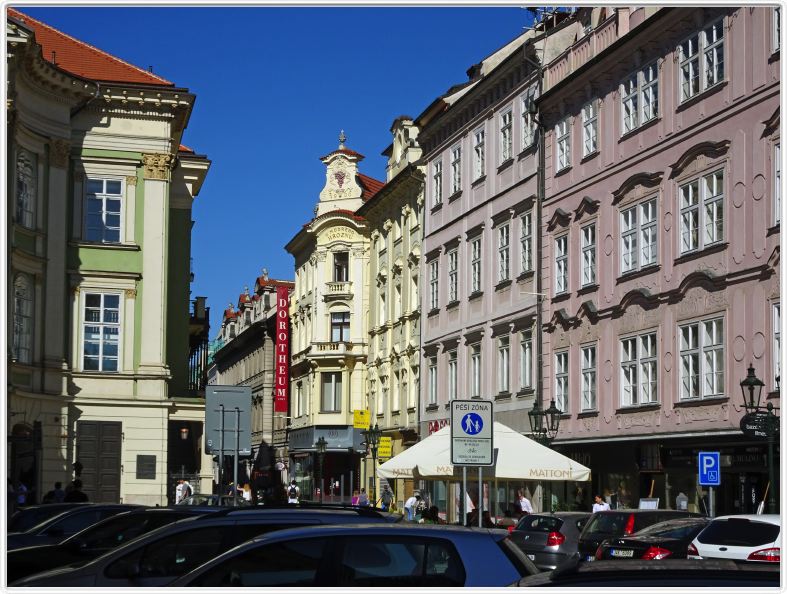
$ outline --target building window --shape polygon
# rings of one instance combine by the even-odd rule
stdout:
[[[621,340],[621,378],[622,394],[621,401],[623,406],[630,406],[657,402],[656,333],[649,333],[639,336],[630,337]]]
[[[521,249],[521,273],[528,272],[533,270],[533,240],[532,217],[532,212],[526,212],[521,218],[521,235],[520,239]]]
[[[582,410],[595,410],[597,406],[596,395],[596,346],[586,346],[581,349],[582,406]]]
[[[627,209],[621,212],[621,272],[624,273],[637,270],[657,263],[657,254],[656,199],[654,198],[640,204]]]
[[[349,252],[344,251],[342,252],[336,252],[333,254],[334,262],[334,271],[333,278],[334,282],[348,282],[349,258]]]
[[[569,385],[568,366],[568,351],[555,353],[555,403],[557,408],[565,414],[568,410],[568,389]]]
[[[481,396],[481,348],[480,344],[471,345],[471,397],[475,397],[477,398]]]
[[[536,136],[536,119],[535,114],[531,112],[532,107],[534,103],[535,93],[535,89],[530,89],[527,94],[521,97],[521,141],[523,150],[534,144]]]
[[[719,20],[681,43],[678,49],[679,54],[680,86],[680,100],[684,101],[715,85],[724,79],[724,45],[723,20]]]
[[[461,190],[461,146],[457,146],[451,150],[451,194],[453,195]]]
[[[458,378],[457,351],[453,350],[448,353],[448,395],[449,401],[457,399],[457,382]]]
[[[34,290],[30,277],[23,274],[19,274],[15,277],[14,284],[13,334],[11,350],[13,359],[20,363],[32,363],[32,338]]]
[[[384,284],[380,287],[379,300],[379,326],[383,326],[387,323],[388,315],[387,311],[386,294],[386,285]]]
[[[512,158],[513,154],[512,116],[512,110],[510,109],[500,115],[500,147],[501,163],[506,161]]]
[[[393,375],[392,390],[392,395],[391,399],[390,408],[392,412],[398,412],[400,409],[400,374],[398,371],[394,371]]]
[[[439,261],[436,259],[429,263],[430,298],[430,309],[433,310],[439,308]]]
[[[34,228],[35,223],[34,218],[38,182],[37,171],[37,158],[35,154],[19,147],[17,155],[16,172],[16,206],[15,219],[17,223],[26,228]]]
[[[449,269],[448,273],[449,281],[449,304],[458,301],[458,250],[455,249],[448,253]]]
[[[723,170],[719,170],[680,186],[681,210],[681,253],[703,249],[715,243],[722,241],[723,236],[724,174]]]
[[[568,116],[556,124],[555,130],[557,151],[556,158],[557,165],[556,171],[560,171],[570,166],[570,129]]]
[[[117,243],[121,242],[121,218],[122,196],[122,184],[121,180],[105,179],[98,179],[88,178],[87,183],[85,225],[85,239],[90,242]]]
[[[485,145],[484,141],[485,137],[485,133],[484,129],[479,129],[474,134],[474,172],[473,179],[476,180],[480,178],[484,175],[485,163]]]
[[[350,312],[331,313],[331,341],[335,343],[338,342],[346,342],[350,341]]]
[[[781,11],[781,6],[776,6],[778,7],[773,8],[772,19],[772,44],[773,52],[779,51],[780,47],[781,27],[780,19]]]
[[[481,292],[481,238],[472,239],[471,246],[471,285],[472,293]]]
[[[594,100],[582,107],[583,153],[583,157],[590,155],[598,150],[598,117],[596,103]]]
[[[723,318],[718,318],[680,326],[681,383],[681,399],[691,399],[718,396],[724,395],[724,337]]]
[[[510,275],[510,262],[509,239],[509,225],[505,224],[500,226],[498,230],[498,256],[499,268],[498,281],[501,282],[509,279]]]
[[[568,234],[555,239],[555,294],[560,294],[568,291],[568,255],[567,246]]]
[[[120,318],[119,314],[120,294],[92,293],[86,293],[84,299],[83,326],[83,370],[88,371],[118,372],[120,335]]]
[[[432,180],[433,198],[433,205],[436,206],[442,203],[443,197],[443,180],[442,161],[438,161],[433,164]]]
[[[296,382],[296,416],[298,417],[303,416],[304,412],[304,404],[303,389],[302,382]]]
[[[342,390],[342,372],[321,372],[322,382],[322,403],[321,412],[341,412]]]
[[[773,367],[773,386],[780,384],[780,361],[781,354],[780,331],[780,303],[778,302],[773,304]]]
[[[500,337],[498,345],[498,388],[500,393],[506,393],[510,391],[510,341],[509,337]]]
[[[401,316],[402,312],[402,292],[400,283],[394,286],[394,299],[393,297],[394,320],[399,320]]]
[[[528,330],[521,333],[520,348],[520,383],[522,389],[529,388],[533,386],[533,348],[532,331]]]
[[[437,404],[437,357],[430,357],[428,361],[429,390],[429,399],[428,404],[433,405]]]
[[[411,277],[410,294],[411,303],[410,306],[410,311],[415,311],[420,308],[418,286],[418,275],[416,275]]]
[[[774,221],[776,225],[780,222],[781,202],[781,186],[780,171],[781,167],[780,148],[780,143],[774,144],[774,187],[773,191],[774,195]]]
[[[621,89],[622,113],[622,129],[624,134],[653,119],[658,116],[658,65],[654,63],[634,73],[622,82]]]
[[[596,283],[596,253],[595,230],[595,224],[585,226],[581,230],[582,285],[583,287]]]

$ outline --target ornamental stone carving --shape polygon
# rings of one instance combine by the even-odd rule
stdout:
[[[135,176],[126,176],[126,178],[125,178],[127,186],[136,186],[137,184],[137,177]]]
[[[136,296],[136,289],[127,289],[123,292],[125,292],[125,296],[128,298],[135,298]]]
[[[168,180],[168,172],[174,165],[174,157],[170,154],[143,154],[142,158],[143,162],[145,179],[162,180]]]
[[[68,167],[70,154],[70,142],[63,139],[54,139],[50,145],[50,161],[51,165],[58,168],[65,169]]]

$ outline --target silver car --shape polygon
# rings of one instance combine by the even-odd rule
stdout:
[[[511,539],[527,556],[540,569],[544,571],[554,569],[561,563],[577,552],[577,542],[581,531],[591,514],[586,512],[557,512],[546,514],[530,514],[522,517],[511,533]]]

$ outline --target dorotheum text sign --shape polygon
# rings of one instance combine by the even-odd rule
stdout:
[[[494,464],[493,451],[493,402],[485,400],[475,399],[471,400],[457,400],[451,401],[451,463],[456,466],[490,466]]]

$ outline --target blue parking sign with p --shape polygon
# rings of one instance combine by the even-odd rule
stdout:
[[[719,452],[699,452],[698,460],[699,472],[699,484],[702,486],[719,486],[721,477],[720,474],[720,463]]]

